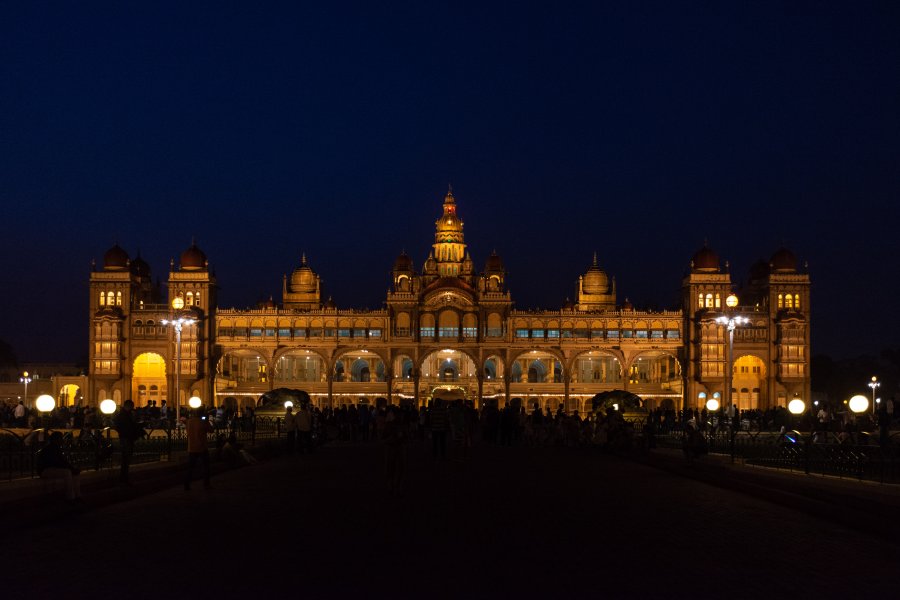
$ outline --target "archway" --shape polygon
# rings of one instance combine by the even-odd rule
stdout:
[[[59,391],[57,401],[57,406],[71,406],[80,403],[81,397],[81,391],[79,386],[74,384],[65,384]]]
[[[422,379],[429,383],[466,382],[474,380],[476,373],[476,366],[473,360],[465,353],[457,350],[446,349],[429,353],[422,361]]]
[[[510,370],[510,382],[515,383],[525,382],[532,383],[562,383],[564,374],[561,362],[554,354],[534,350],[518,356],[513,360]]]
[[[752,355],[744,355],[739,357],[734,361],[732,387],[732,403],[742,410],[757,409],[766,405],[765,399],[766,381],[766,369],[765,364],[759,357]]]
[[[359,350],[345,353],[336,361],[333,373],[335,382],[370,382],[374,381],[381,382],[385,381],[385,366],[379,355],[365,350]]]
[[[327,371],[324,360],[318,355],[307,350],[305,351],[292,351],[283,355],[276,361],[274,377],[275,387],[290,387],[290,384],[309,382],[319,382],[323,380]]]
[[[573,381],[577,383],[617,384],[622,382],[622,367],[619,361],[614,355],[600,351],[590,351],[577,357],[573,366]]]
[[[162,400],[167,399],[166,367],[165,360],[161,355],[149,352],[138,355],[133,364],[132,391],[132,399],[136,406],[147,406],[152,400],[159,406]]]

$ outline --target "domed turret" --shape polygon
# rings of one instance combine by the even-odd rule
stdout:
[[[305,293],[314,292],[318,286],[318,278],[312,269],[308,266],[306,257],[304,252],[301,258],[301,264],[292,273],[290,283],[290,288],[293,293]]]
[[[207,257],[199,248],[194,241],[192,245],[182,253],[180,262],[182,271],[197,271],[206,269],[207,265]]]
[[[719,258],[717,254],[704,243],[704,246],[696,252],[691,261],[691,267],[694,272],[719,272]]]
[[[412,260],[405,251],[402,251],[395,261],[393,268],[393,271],[398,272],[413,272],[413,264]]]
[[[592,266],[588,269],[583,278],[582,289],[584,293],[591,294],[607,294],[609,289],[609,280],[607,275],[598,265],[596,252],[594,254]]]
[[[323,308],[329,310],[333,310],[337,309],[336,304],[330,296],[329,296],[328,300],[324,303]]]
[[[797,271],[797,260],[794,254],[786,248],[782,247],[771,257],[769,264],[773,272],[784,273],[791,273]]]
[[[491,254],[486,261],[485,268],[485,273],[491,273],[500,272],[504,271],[504,266],[501,257],[497,254],[495,249]]]
[[[116,244],[104,254],[104,270],[109,271],[119,271],[127,269],[130,261],[128,253],[117,244]]]

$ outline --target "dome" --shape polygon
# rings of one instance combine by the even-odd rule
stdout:
[[[318,286],[317,277],[312,269],[308,266],[305,254],[301,257],[301,265],[292,272],[291,279],[291,291],[296,293],[305,292],[314,292]]]
[[[629,311],[634,310],[634,305],[632,304],[628,298],[626,298],[624,303],[622,306],[622,310],[624,310]]]
[[[205,269],[207,265],[207,256],[199,249],[194,242],[190,247],[182,253],[180,262],[181,264],[181,270],[194,271]]]
[[[786,248],[782,247],[772,257],[769,264],[773,272],[797,272],[797,261],[795,256],[791,251]]]
[[[608,293],[609,287],[609,282],[607,274],[598,266],[596,254],[595,252],[593,263],[583,277],[582,289],[585,294],[604,294]]]
[[[129,256],[126,251],[116,244],[104,254],[104,270],[125,270],[129,265]]]
[[[695,253],[692,259],[692,269],[698,271],[717,272],[719,269],[719,256],[710,248],[704,244],[705,246]]]
[[[393,268],[394,271],[413,271],[413,264],[411,258],[403,250],[395,261]]]
[[[575,306],[574,302],[567,297],[563,305],[563,309],[566,310],[574,310]]]
[[[139,252],[138,255],[130,264],[131,272],[138,277],[149,278],[151,275],[150,265],[141,257]]]
[[[327,301],[324,303],[323,308],[328,309],[337,309],[336,304],[332,299],[330,296]]]
[[[496,251],[493,251],[486,261],[485,268],[485,272],[500,272],[504,270],[503,263],[501,257],[497,255]]]

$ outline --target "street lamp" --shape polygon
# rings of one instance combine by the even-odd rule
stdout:
[[[183,327],[195,324],[198,320],[194,319],[180,317],[172,320],[164,319],[159,322],[166,326],[170,326],[174,328],[176,339],[176,360],[175,389],[176,421],[180,421],[180,382],[181,360],[181,340]],[[173,302],[173,306],[178,306]]]
[[[876,405],[876,391],[878,387],[880,387],[881,383],[877,381],[877,377],[872,375],[871,381],[867,384],[872,390],[872,406],[873,414],[875,413]]]
[[[37,397],[35,406],[41,414],[42,427],[48,415],[55,407],[56,402],[54,398],[46,393]]]
[[[27,371],[24,372],[22,377],[19,378],[20,383],[24,383],[24,391],[23,402],[24,406],[28,407],[27,400],[27,389],[28,385],[32,380]]]
[[[849,407],[851,411],[857,414],[865,412],[868,408],[869,401],[867,397],[863,395],[856,395],[849,399]]]
[[[727,359],[726,384],[726,397],[725,395],[726,408],[730,408],[732,404],[733,353],[733,344],[735,328],[739,325],[744,325],[749,323],[749,319],[742,316],[736,316],[732,314],[738,303],[738,297],[734,294],[730,294],[726,299],[726,306],[730,309],[728,314],[720,316],[716,319],[716,323],[727,327],[729,339]]]

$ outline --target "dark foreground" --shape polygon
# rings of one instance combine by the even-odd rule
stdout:
[[[389,494],[383,476],[381,447],[373,445],[330,445],[311,457],[280,458],[216,476],[212,491],[171,489],[101,508],[88,508],[51,524],[5,537],[0,555],[4,569],[3,597],[28,597],[259,598],[271,594],[383,597],[481,597],[591,594],[600,597],[780,597],[790,593],[819,598],[849,597],[897,589],[897,545],[807,514],[592,451],[557,448],[476,447],[467,461],[452,460],[434,465],[422,447],[411,446],[407,487],[399,496]]]

